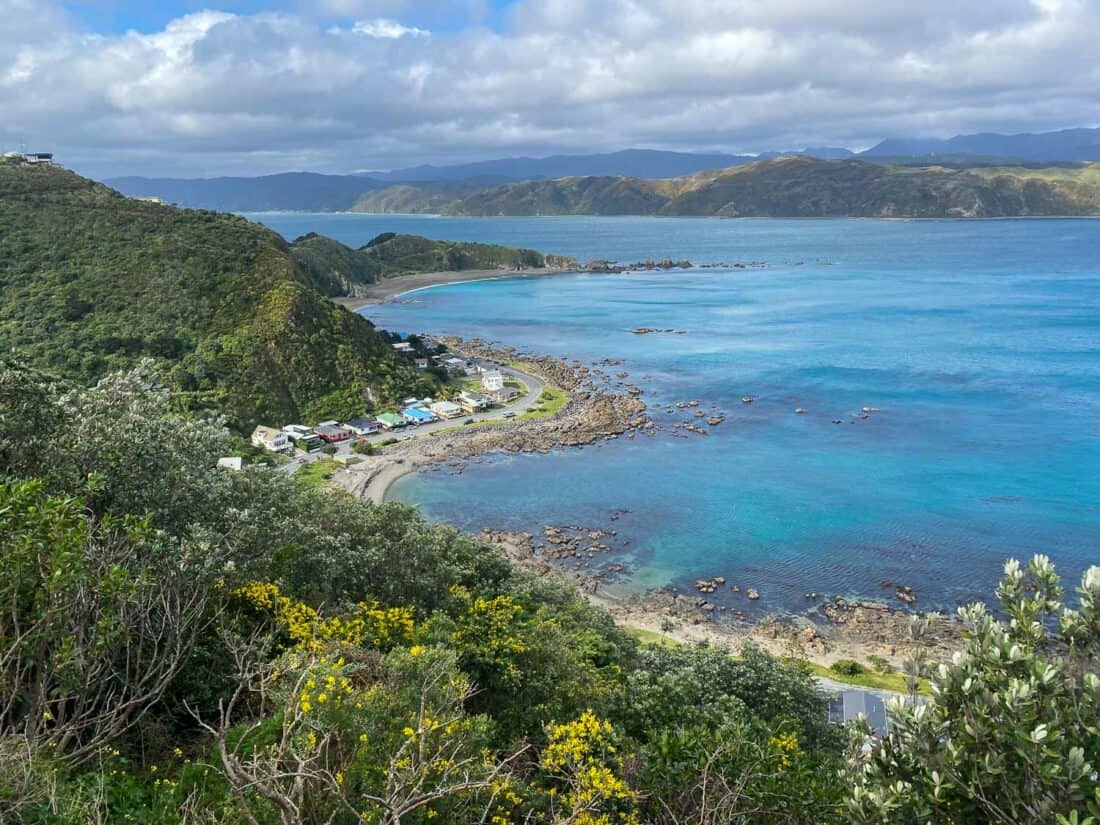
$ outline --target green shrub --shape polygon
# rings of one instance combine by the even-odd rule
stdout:
[[[866,672],[865,667],[856,661],[849,659],[839,659],[830,666],[830,670],[839,675],[848,677],[861,675]]]
[[[868,662],[879,674],[887,674],[894,671],[894,667],[884,657],[876,655],[870,655],[868,658]]]

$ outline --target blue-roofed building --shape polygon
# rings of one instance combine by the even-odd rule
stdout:
[[[438,420],[436,415],[429,410],[421,407],[408,407],[402,411],[401,416],[409,423],[415,425],[420,425],[432,422]]]

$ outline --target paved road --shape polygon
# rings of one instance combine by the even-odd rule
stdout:
[[[524,412],[538,400],[546,386],[546,382],[537,376],[509,366],[499,365],[498,368],[505,377],[516,380],[525,387],[526,392],[513,402],[486,411],[449,420],[442,420],[417,426],[410,425],[402,429],[389,432],[384,431],[364,438],[371,444],[391,439],[402,441],[426,436],[437,431],[461,426],[463,421],[472,418],[476,421],[490,421],[503,419],[510,414],[518,415]],[[292,472],[303,464],[328,458],[327,454],[319,450],[305,455],[300,454],[279,467],[285,471]],[[354,439],[337,444],[337,455],[352,455],[351,446]]]

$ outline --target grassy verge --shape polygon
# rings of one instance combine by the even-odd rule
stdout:
[[[552,417],[560,413],[568,401],[568,396],[564,391],[550,385],[546,385],[530,411],[517,416],[514,420],[519,421],[543,419]]]
[[[840,674],[825,666],[801,660],[789,660],[802,662],[812,674],[840,683],[877,690],[890,691],[900,693],[908,693],[907,681],[905,675],[900,673],[880,673],[869,671],[860,674],[850,675]],[[918,693],[927,695],[931,692],[926,680],[921,679],[918,685]]]
[[[899,673],[879,673],[870,671],[854,675],[838,674],[826,666],[799,659],[788,658],[787,662],[804,666],[811,674],[839,683],[876,690],[904,693],[908,692],[906,677]],[[622,629],[646,645],[658,647],[678,647],[681,643],[660,633],[646,629],[622,624]],[[931,694],[927,680],[921,679],[918,685],[918,693],[925,695]]]
[[[332,458],[324,458],[298,466],[294,474],[295,479],[301,484],[308,487],[321,487],[334,475],[338,468]]]
[[[645,645],[674,648],[680,646],[679,642],[660,633],[646,629],[627,625],[620,625],[623,630],[636,638]]]

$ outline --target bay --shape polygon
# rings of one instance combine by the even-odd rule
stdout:
[[[761,263],[760,267],[496,280],[428,289],[363,312],[383,328],[494,339],[524,349],[594,364],[604,358],[622,359],[663,431],[655,438],[625,439],[543,455],[492,456],[457,475],[432,471],[405,478],[390,491],[395,499],[418,504],[428,516],[474,530],[482,526],[539,532],[544,524],[605,524],[612,513],[622,543],[608,559],[627,565],[620,588],[641,589],[719,575],[760,591],[759,611],[799,609],[807,592],[890,597],[885,581],[913,586],[920,607],[945,607],[990,593],[1005,558],[1046,552],[1070,578],[1100,558],[1100,222],[1087,220],[931,221],[542,218],[470,219],[393,215],[252,215],[291,238],[312,230],[358,246],[384,230],[517,245],[588,259],[688,258],[696,263]],[[675,429],[691,412],[669,406],[690,398],[727,418],[705,438]],[[633,335],[636,326],[685,329],[685,335]],[[864,406],[881,409],[861,419]]]

